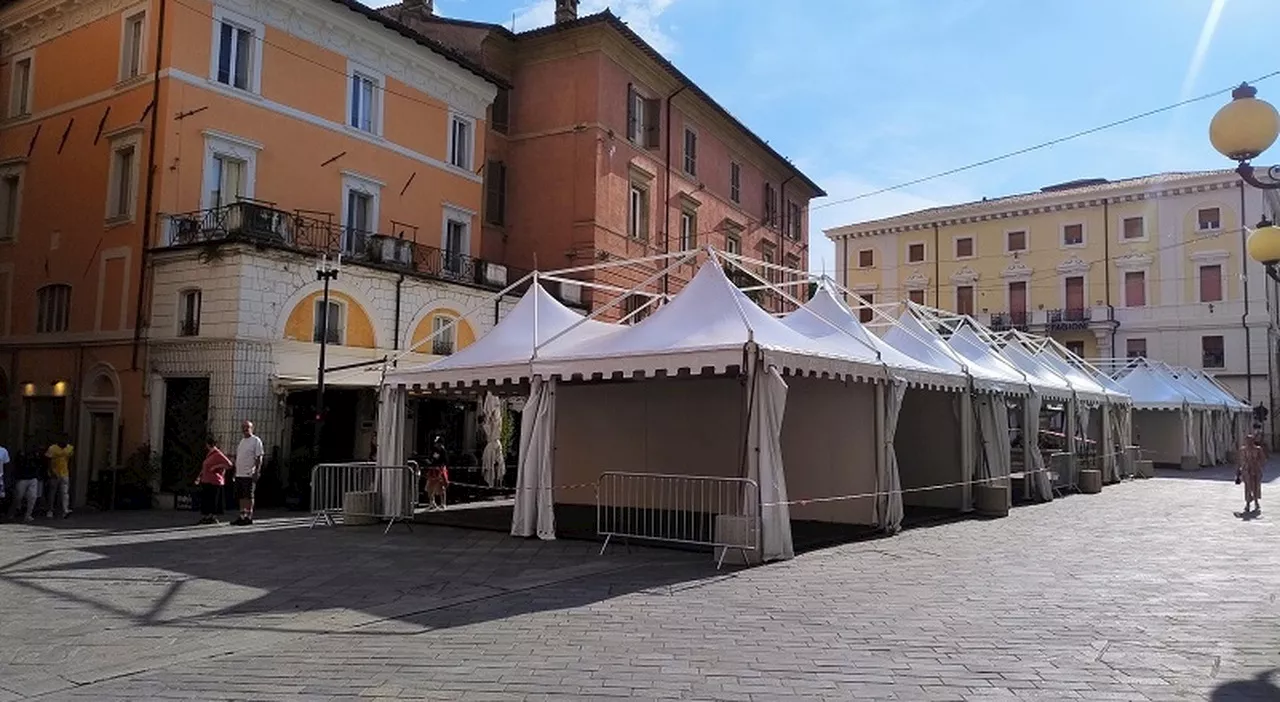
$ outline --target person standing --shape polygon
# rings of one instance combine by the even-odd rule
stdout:
[[[63,518],[70,517],[71,511],[69,500],[69,463],[74,454],[74,448],[65,434],[60,434],[57,441],[48,448],[45,455],[49,462],[49,473],[47,507],[46,517],[52,518],[57,509],[60,500]]]
[[[1239,454],[1239,464],[1237,472],[1237,484],[1243,482],[1246,502],[1244,514],[1249,514],[1253,505],[1252,514],[1260,514],[1260,496],[1263,468],[1266,457],[1259,434],[1251,431],[1247,436]]]
[[[15,486],[13,499],[10,508],[10,517],[14,517],[24,507],[24,520],[30,523],[33,519],[33,513],[39,494],[41,464],[38,454],[21,453],[15,465]]]
[[[218,524],[216,516],[225,483],[225,471],[233,467],[233,462],[218,448],[216,439],[209,437],[206,442],[207,453],[198,478],[201,518],[199,524]]]
[[[240,508],[240,517],[231,523],[237,525],[251,525],[253,521],[254,504],[257,482],[260,476],[264,453],[262,440],[254,432],[254,424],[246,419],[242,424],[243,437],[238,444],[235,461],[235,476],[236,492]]]

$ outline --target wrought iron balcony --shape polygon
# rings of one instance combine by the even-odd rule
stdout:
[[[1026,331],[1029,325],[1030,317],[1029,313],[1025,311],[997,312],[991,314],[990,326],[993,331],[1004,331],[1015,329],[1022,331]]]
[[[1047,316],[1047,323],[1050,328],[1063,330],[1074,329],[1083,329],[1087,328],[1092,319],[1092,308],[1086,307],[1082,308],[1070,308],[1049,310]]]
[[[393,235],[346,227],[334,221],[332,215],[300,210],[289,212],[264,202],[244,200],[226,206],[193,212],[169,215],[162,217],[162,248],[195,246],[225,243],[248,243],[312,255],[341,253],[344,261],[398,270],[431,278],[497,290],[505,287],[515,272],[502,265],[472,257],[463,252],[438,249]]]

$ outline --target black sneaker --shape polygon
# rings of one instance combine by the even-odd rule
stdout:
[[[239,526],[247,524],[245,518],[243,515],[229,523],[232,525]]]

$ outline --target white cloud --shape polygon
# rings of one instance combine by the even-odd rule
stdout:
[[[828,176],[816,177],[817,182],[831,195],[814,202],[810,214],[809,266],[811,272],[834,274],[836,269],[835,245],[823,234],[823,230],[853,223],[897,215],[928,208],[980,199],[964,187],[951,183],[936,183],[915,189],[892,191],[849,202],[823,207],[823,203],[854,197],[886,187],[849,173],[838,173]]]
[[[607,8],[620,17],[633,30],[664,55],[672,55],[677,49],[676,41],[659,24],[660,16],[677,0],[583,0],[579,6],[579,17],[600,12]],[[538,0],[517,12],[514,22],[515,31],[524,31],[552,24],[554,20],[554,0]]]

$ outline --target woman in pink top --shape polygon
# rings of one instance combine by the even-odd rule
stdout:
[[[232,461],[218,448],[216,440],[210,436],[206,442],[207,454],[203,462],[198,480],[201,517],[199,524],[218,524],[215,514],[218,506],[220,493],[225,485],[225,471],[233,466]]]
[[[1237,484],[1244,482],[1246,504],[1244,514],[1250,514],[1250,505],[1253,504],[1253,514],[1260,514],[1260,495],[1263,469],[1266,458],[1266,454],[1259,437],[1256,433],[1249,433],[1239,453],[1239,465],[1237,475]]]

